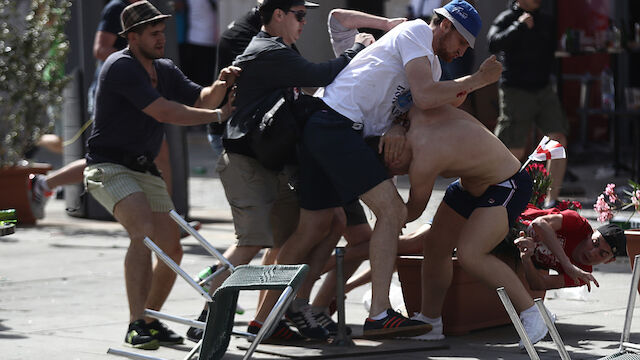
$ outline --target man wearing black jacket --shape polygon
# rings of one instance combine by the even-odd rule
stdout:
[[[527,152],[525,148],[533,123],[545,135],[566,147],[567,143],[568,121],[563,115],[560,103],[549,82],[554,58],[555,43],[554,28],[551,17],[541,12],[540,8],[542,0],[520,0],[513,2],[512,6],[496,17],[488,33],[490,52],[499,54],[504,66],[500,84],[499,96],[500,102],[500,115],[495,133],[518,159],[522,161]],[[552,207],[559,194],[566,167],[566,159],[553,160],[548,166],[553,182],[547,201],[547,207]]]
[[[251,119],[248,115],[262,99],[278,91],[284,91],[288,99],[296,99],[300,94],[300,87],[316,87],[328,85],[356,54],[374,39],[371,35],[365,34],[356,39],[356,44],[337,58],[320,64],[310,62],[300,55],[294,44],[301,34],[306,21],[306,11],[319,5],[300,0],[264,0],[259,8],[263,25],[260,32],[254,37],[243,54],[233,63],[242,68],[242,81],[237,83],[236,99],[234,105],[238,110],[228,122],[223,135],[224,151],[218,162],[217,169],[232,211],[236,235],[238,239],[237,244],[225,252],[225,256],[235,265],[248,263],[262,248],[279,248],[297,227],[299,208],[297,194],[287,185],[294,169],[287,165],[280,171],[265,168],[256,158],[256,154],[249,145],[248,134],[252,127]],[[326,338],[326,330],[314,323],[297,326],[305,337]],[[273,334],[291,334],[282,322]],[[253,321],[249,327],[249,332],[257,332],[261,324]]]

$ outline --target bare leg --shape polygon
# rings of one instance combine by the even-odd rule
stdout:
[[[370,240],[370,258],[372,273],[372,302],[370,310],[370,317],[376,316],[391,307],[389,297],[389,290],[397,252],[397,239],[405,222],[407,210],[393,183],[388,179],[362,195],[361,200],[375,213],[377,220]]]
[[[130,195],[116,204],[114,208],[114,216],[124,227],[128,232],[130,239],[130,244],[125,257],[125,280],[130,311],[130,323],[143,317],[143,313],[150,289],[152,280],[151,251],[144,245],[143,240],[145,236],[153,233],[153,225],[151,209],[144,193],[138,192]]]
[[[63,144],[62,140],[58,135],[52,134],[45,134],[40,137],[36,145],[43,147],[52,152],[58,154],[62,154],[63,150]]]
[[[275,264],[280,248],[267,248],[263,255],[262,261],[262,265],[268,265]],[[260,290],[257,305],[257,310],[261,307],[267,292],[266,290]]]
[[[368,258],[369,246],[369,242],[372,232],[372,230],[368,223],[348,226],[344,233],[344,236],[348,243],[345,249],[345,258],[343,272],[343,280],[349,279],[358,268],[364,259]],[[332,301],[335,297],[336,285],[336,274],[334,269],[332,269],[326,277],[313,301],[313,306],[318,307],[329,307]],[[330,260],[332,267],[335,267],[335,256],[332,256]],[[345,259],[347,254],[353,257],[349,260]],[[345,294],[348,292],[345,287]],[[359,255],[354,258],[353,255]]]
[[[422,265],[422,294],[421,313],[430,318],[437,318],[441,316],[442,309],[446,293],[451,283],[452,277],[452,254],[453,250],[456,246],[460,232],[466,221],[463,217],[458,214],[445,203],[443,201],[439,206],[430,229],[423,234],[423,251],[424,259]]]
[[[562,186],[567,165],[567,159],[562,159],[548,160],[547,165],[552,181],[552,183],[547,197],[549,201],[555,201],[558,199]],[[553,133],[549,134],[549,138],[558,142],[565,147],[567,146],[567,139],[565,135],[560,133]]]
[[[332,252],[335,248],[341,236],[345,229],[346,219],[343,210],[340,208],[336,208],[334,212],[334,217],[331,224],[331,230],[327,237],[321,241],[311,250],[306,259],[305,263],[309,264],[309,271],[303,283],[298,291],[298,298],[306,299],[310,299],[311,292],[314,285],[322,273],[322,270],[324,265],[330,257]]]
[[[83,172],[86,165],[86,161],[83,157],[83,159],[79,159],[72,162],[59,169],[48,174],[45,179],[48,187],[53,190],[55,188],[59,186],[70,184],[82,183],[83,179]]]
[[[225,251],[223,255],[233,266],[245,265],[249,263],[256,255],[262,248],[261,246],[239,246],[234,244]],[[229,272],[225,271],[211,280],[209,293],[213,294],[217,288],[229,277]]]
[[[509,266],[489,253],[506,235],[508,230],[507,212],[505,207],[482,207],[474,210],[461,232],[458,247],[458,258],[462,267],[470,274],[472,274],[480,279],[491,288],[494,289],[503,286],[518,312],[528,309],[534,305],[533,300],[516,274]]]
[[[182,247],[179,241],[179,231],[176,223],[172,221],[168,213],[162,212],[153,212],[154,231],[151,237],[154,242],[173,260],[179,265],[183,255]],[[150,289],[149,294],[146,300],[146,308],[148,308],[159,311],[166,300],[170,293],[176,278],[176,273],[163,262],[159,260],[157,260],[153,269],[153,276]],[[147,318],[148,322],[152,321],[152,318]]]
[[[330,227],[334,214],[334,209],[327,209],[314,211],[301,209],[299,223],[296,230],[280,249],[277,259],[277,264],[298,264],[303,262],[307,257],[311,250],[328,235]],[[280,292],[276,291],[268,291],[263,302],[257,312],[255,319],[263,323],[279,297]]]

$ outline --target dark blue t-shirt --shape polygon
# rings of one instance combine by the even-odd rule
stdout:
[[[134,58],[130,50],[127,48],[109,55],[100,73],[96,98],[95,119],[91,135],[88,140],[87,164],[104,162],[124,164],[123,157],[134,158],[142,154],[154,160],[159,151],[164,134],[163,124],[141,111],[161,96],[169,100],[192,106],[199,97],[202,87],[192,82],[168,59],[158,59],[153,62],[158,78],[157,88],[153,88],[150,77],[139,61]]]
[[[129,5],[129,2],[125,0],[111,0],[103,9],[101,16],[101,20],[98,25],[97,30],[111,33],[117,36],[116,40],[113,47],[118,50],[124,49],[127,45],[127,40],[117,34],[122,30],[120,16],[125,7]]]

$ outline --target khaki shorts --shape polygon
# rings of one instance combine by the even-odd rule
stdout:
[[[286,167],[281,173],[265,169],[258,161],[250,157],[225,151],[219,158],[216,170],[219,174],[226,196],[231,208],[238,245],[243,246],[280,247],[297,227],[299,212],[298,198],[296,193],[288,187],[288,181],[294,170]]]
[[[87,166],[84,171],[84,179],[87,190],[100,204],[112,214],[115,206],[119,201],[132,194],[138,192],[144,192],[153,212],[167,212],[175,208],[166,188],[166,184],[162,178],[151,174],[134,171],[122,165],[111,163],[101,163]]]
[[[545,136],[554,133],[568,134],[568,121],[564,115],[557,95],[549,85],[539,90],[526,90],[510,87],[502,86],[499,90],[500,114],[494,133],[508,148],[524,148],[528,141],[531,128],[534,124]]]

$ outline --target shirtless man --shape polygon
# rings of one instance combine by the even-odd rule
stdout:
[[[492,288],[504,287],[520,315],[526,331],[534,344],[546,335],[547,330],[530,296],[516,274],[504,263],[489,253],[506,235],[509,228],[525,208],[532,191],[532,182],[526,171],[520,171],[521,164],[509,151],[483,124],[467,113],[451,106],[446,105],[432,110],[421,110],[414,107],[408,115],[412,125],[407,135],[407,144],[402,163],[389,169],[396,173],[408,173],[411,184],[409,199],[406,205],[408,210],[407,222],[417,219],[425,209],[437,176],[460,178],[449,185],[444,198],[435,215],[432,227],[423,241],[424,260],[421,277],[430,281],[423,284],[421,313],[412,318],[431,324],[434,330],[420,337],[427,340],[443,338],[441,312],[446,293],[452,278],[452,250],[457,247],[458,260],[465,270],[479,278]]]

